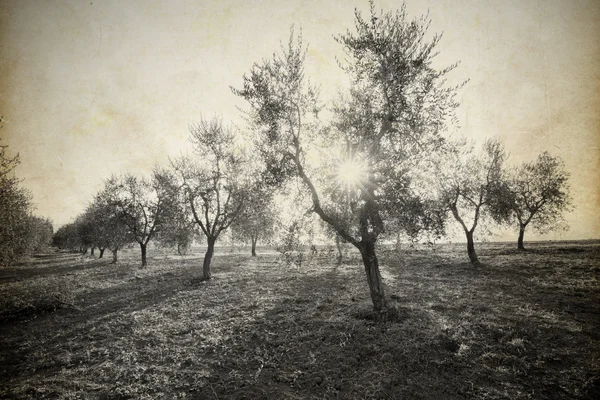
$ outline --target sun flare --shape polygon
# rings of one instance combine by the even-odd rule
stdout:
[[[357,160],[353,160],[349,159],[344,161],[339,164],[337,173],[337,177],[341,184],[349,187],[358,186],[364,179],[365,173],[365,169],[363,165]]]

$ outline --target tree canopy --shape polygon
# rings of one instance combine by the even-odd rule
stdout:
[[[377,12],[371,2],[370,17],[366,19],[357,11],[355,15],[355,29],[335,38],[347,54],[341,66],[350,78],[351,86],[332,107],[334,118],[329,124],[319,118],[321,107],[317,88],[303,75],[306,51],[301,36],[291,33],[289,43],[270,59],[254,65],[248,75],[244,75],[242,89],[233,89],[234,93],[247,100],[250,107],[249,114],[258,131],[261,153],[274,183],[291,178],[298,178],[312,197],[312,211],[361,252],[375,310],[385,313],[387,309],[375,248],[378,237],[385,231],[384,212],[400,208],[406,196],[414,196],[410,171],[417,165],[418,157],[443,143],[443,133],[457,105],[454,97],[457,87],[446,87],[444,77],[455,65],[436,70],[432,62],[441,36],[436,35],[428,41],[429,17],[409,20],[404,5],[400,11]]]

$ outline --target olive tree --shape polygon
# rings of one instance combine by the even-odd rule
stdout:
[[[277,218],[273,195],[265,188],[261,186],[250,189],[246,204],[241,213],[232,225],[232,230],[233,234],[242,239],[251,241],[251,255],[256,257],[256,246],[259,240],[268,240],[273,236],[275,223]]]
[[[78,232],[77,226],[75,222],[71,222],[60,227],[54,234],[52,240],[53,245],[60,249],[74,251],[81,251],[81,247]]]
[[[91,205],[87,208],[86,213],[92,224],[93,228],[93,238],[95,245],[99,247],[100,251],[99,259],[103,257],[105,249],[109,249],[112,254],[112,259],[111,263],[114,264],[118,262],[118,251],[133,241],[128,226],[121,221],[120,209],[116,203],[112,202],[117,193],[117,186],[110,185],[110,180],[106,182],[104,190],[96,195]]]
[[[171,186],[173,182],[172,178],[166,171],[156,169],[150,180],[130,174],[126,174],[122,176],[113,176],[105,182],[105,187],[100,196],[104,198],[107,204],[114,208],[116,217],[121,224],[125,226],[131,239],[140,245],[142,267],[147,266],[147,245],[158,233],[172,216],[174,201],[173,197],[174,190]]]
[[[469,146],[455,146],[448,153],[445,163],[440,163],[441,168],[437,172],[439,186],[442,203],[460,225],[466,236],[468,257],[473,265],[479,266],[480,264],[475,248],[474,234],[482,219],[489,218],[499,223],[507,220],[510,211],[502,201],[506,188],[504,165],[507,155],[501,142],[497,140],[485,140],[481,154],[476,154]]]
[[[572,208],[569,181],[570,174],[565,169],[564,161],[559,157],[554,157],[547,152],[542,152],[535,161],[524,163],[513,171],[510,180],[510,207],[519,226],[518,249],[524,249],[524,233],[530,223],[538,232],[542,233],[565,226],[561,215]]]
[[[220,119],[214,118],[210,120],[201,119],[201,121],[190,126],[191,140],[194,146],[194,156],[182,157],[172,161],[172,166],[178,178],[183,195],[188,204],[194,221],[199,227],[207,242],[207,249],[203,262],[203,280],[211,279],[211,261],[214,254],[215,245],[220,235],[226,231],[241,213],[248,196],[247,166],[245,154],[236,142],[236,136],[232,129],[224,125]]]
[[[289,43],[270,59],[257,63],[243,79],[243,86],[232,91],[249,102],[249,116],[259,132],[258,149],[275,184],[291,179],[298,179],[310,195],[312,202],[311,210],[336,231],[342,239],[360,250],[374,309],[384,316],[388,309],[375,245],[385,229],[384,216],[387,210],[399,208],[405,195],[411,195],[414,184],[409,170],[419,155],[424,155],[444,141],[441,135],[456,106],[454,99],[455,87],[446,87],[444,77],[455,65],[437,69],[432,65],[441,36],[435,35],[428,39],[429,18],[425,16],[410,20],[404,6],[396,12],[377,12],[371,2],[370,17],[366,19],[356,11],[354,29],[336,37],[346,54],[341,67],[349,76],[350,86],[330,110],[335,114],[331,124],[321,120],[319,90],[305,77],[304,68],[306,52],[300,36],[291,35]]]

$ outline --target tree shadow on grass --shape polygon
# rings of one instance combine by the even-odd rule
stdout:
[[[368,289],[360,268],[356,267],[356,271],[346,272],[345,268],[292,276],[290,287],[282,287],[275,300],[269,302],[265,298],[266,310],[260,317],[230,328],[230,335],[221,346],[210,350],[210,354],[220,354],[220,361],[212,363],[212,373],[190,398],[282,398],[286,397],[321,398],[327,392],[329,398],[351,399],[358,398],[435,398],[460,399],[468,391],[468,385],[459,379],[452,385],[448,385],[463,369],[464,365],[449,358],[457,349],[438,336],[426,336],[433,329],[423,311],[412,308],[399,307],[400,318],[395,321],[376,321],[368,295]]]

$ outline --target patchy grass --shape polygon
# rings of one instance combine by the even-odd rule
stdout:
[[[281,265],[273,253],[257,257],[225,252],[214,256],[213,280],[197,283],[201,271],[199,253],[183,258],[162,254],[150,260],[148,268],[139,270],[135,250],[125,254],[119,264],[59,252],[0,272],[0,377],[0,398],[23,399],[307,399],[466,399],[590,399],[599,397],[600,291],[598,285],[600,243],[532,243],[530,251],[518,252],[511,245],[485,244],[479,250],[483,268],[475,269],[468,265],[463,245],[438,245],[433,249],[390,251],[381,255],[382,271],[391,303],[399,310],[397,319],[383,323],[374,322],[364,275],[357,256],[338,267],[333,260],[314,258],[298,269]]]

